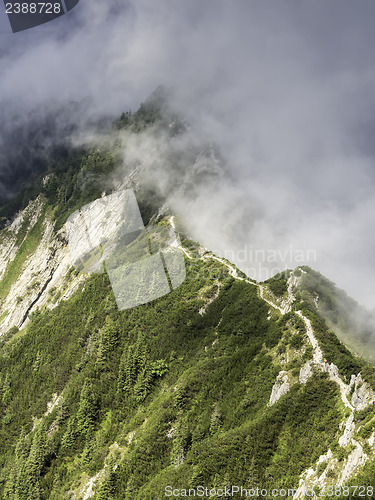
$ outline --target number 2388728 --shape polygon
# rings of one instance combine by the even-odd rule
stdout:
[[[61,13],[61,3],[43,3],[39,2],[37,3],[6,3],[5,7],[7,14],[42,14],[40,13],[49,14],[57,14]]]

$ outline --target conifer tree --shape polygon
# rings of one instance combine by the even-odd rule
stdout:
[[[6,373],[5,380],[2,387],[2,401],[5,406],[8,406],[10,403],[12,399],[12,396],[10,384],[9,377],[8,373]]]
[[[150,391],[152,386],[153,377],[151,369],[148,363],[146,362],[138,376],[137,381],[134,387],[134,392],[138,401],[142,402],[146,398]]]
[[[67,429],[62,438],[61,442],[61,446],[63,450],[69,450],[73,447],[76,440],[77,434],[77,421],[75,416],[74,416],[69,419],[69,421],[67,427]]]
[[[86,442],[85,446],[83,450],[81,460],[83,465],[89,465],[92,460],[94,449],[94,444],[93,442],[89,437]]]
[[[119,336],[118,329],[116,325],[109,316],[107,316],[106,323],[103,328],[102,332],[102,336],[103,344],[105,347],[106,352],[110,352],[114,350],[118,344]]]
[[[101,484],[95,497],[96,500],[112,500],[114,497],[116,480],[118,469],[118,467],[115,462],[114,457],[109,462],[107,469],[107,473],[102,483]]]
[[[37,500],[41,497],[40,478],[44,465],[47,452],[47,431],[44,424],[39,424],[34,434],[28,458],[27,458],[24,477],[21,476],[21,483],[25,484],[23,490],[28,492],[27,498],[32,498]]]
[[[80,434],[87,436],[93,431],[96,418],[97,414],[97,407],[95,399],[91,382],[88,380],[86,380],[81,391],[79,408],[77,414],[77,429]]]
[[[35,360],[33,364],[33,372],[36,373],[37,373],[40,367],[42,359],[42,356],[40,350],[38,350],[36,356]]]
[[[134,354],[134,350],[132,346],[128,346],[124,351],[121,358],[120,362],[118,380],[118,388],[119,392],[130,393],[136,381],[137,377],[137,369]]]
[[[107,316],[105,325],[103,327],[100,332],[100,335],[97,359],[96,365],[103,366],[107,360],[109,353],[113,352],[118,344],[119,338],[118,329],[116,325],[109,316]]]
[[[29,446],[24,432],[24,428],[22,427],[19,439],[18,439],[16,444],[13,463],[11,468],[8,473],[4,491],[4,498],[8,499],[22,498],[24,487],[24,485],[20,483],[25,474],[26,461],[29,453]]]

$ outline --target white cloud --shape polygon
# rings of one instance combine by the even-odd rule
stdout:
[[[375,75],[373,18],[375,12],[374,1],[363,1],[359,7],[348,0],[286,2],[282,0],[263,2],[248,0],[172,0],[105,3],[101,0],[82,1],[69,15],[49,24],[52,29],[2,37],[4,50],[1,57],[0,106],[12,103],[24,110],[74,100],[91,98],[90,112],[120,112],[130,107],[134,108],[160,83],[175,86],[177,93],[176,104],[200,132],[219,144],[237,181],[208,201],[202,199],[195,212],[194,225],[198,237],[211,247],[230,246],[234,240],[227,235],[237,231],[239,242],[251,241],[253,246],[284,249],[292,245],[317,249],[317,267],[367,306],[375,306],[373,217],[374,151],[372,146]],[[248,198],[251,214],[256,213],[256,221],[251,215],[243,216]],[[240,202],[244,210],[231,209]]]

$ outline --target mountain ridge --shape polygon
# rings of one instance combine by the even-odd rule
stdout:
[[[343,463],[342,470],[338,468],[336,456],[329,446],[325,452],[320,454],[317,460],[318,465],[327,462],[326,477],[320,478],[316,474],[314,467],[301,472],[298,489],[294,498],[302,498],[303,489],[311,486],[318,487],[329,484],[329,476],[327,476],[329,470],[341,470],[335,481],[342,485],[356,472],[362,469],[369,460],[370,454],[365,454],[363,445],[354,437],[358,428],[355,423],[355,415],[368,409],[370,400],[375,398],[375,393],[367,382],[366,383],[358,373],[353,373],[349,381],[345,381],[345,377],[340,377],[338,368],[334,363],[334,359],[329,363],[324,361],[324,355],[315,336],[315,332],[310,319],[299,310],[295,310],[295,305],[299,306],[295,294],[299,291],[298,287],[304,274],[309,272],[300,267],[293,271],[289,271],[287,275],[274,278],[273,282],[286,279],[286,294],[279,297],[272,292],[267,283],[258,283],[248,278],[232,264],[227,260],[214,255],[202,246],[186,247],[186,241],[180,247],[183,251],[187,262],[199,260],[204,266],[213,263],[216,272],[215,266],[220,266],[224,275],[235,282],[243,283],[254,288],[259,299],[266,304],[268,321],[273,317],[288,318],[299,317],[303,323],[298,327],[306,338],[304,352],[301,351],[299,364],[298,375],[293,375],[294,368],[285,370],[290,363],[297,360],[294,348],[287,347],[283,353],[282,342],[279,347],[280,354],[274,354],[281,364],[280,369],[274,376],[270,389],[267,401],[265,401],[266,407],[276,406],[286,397],[296,384],[302,386],[310,383],[319,372],[326,375],[338,388],[338,396],[342,403],[351,413],[345,419],[344,432],[339,439],[339,446],[347,448],[354,447],[348,454]],[[69,303],[73,298],[83,292],[86,287],[85,283],[93,278],[79,276],[76,272],[72,273],[71,268],[65,263],[65,273],[69,272],[69,283],[67,287],[68,293],[57,286],[56,294],[61,295],[48,313],[48,306],[38,313],[38,308],[44,304],[39,303],[31,317],[31,325],[61,306],[61,301]],[[200,298],[199,307],[197,312],[202,319],[215,304],[227,285],[218,283],[208,287],[210,292],[205,299]],[[43,421],[57,410],[61,411],[61,404],[63,400],[64,389],[60,392],[53,392],[51,403],[38,419],[39,425],[43,425]],[[9,345],[16,345],[23,336],[30,337],[27,324],[23,324],[20,333],[13,327],[3,339],[3,348]],[[160,223],[176,227],[174,216],[161,219]],[[95,476],[99,485],[101,478],[105,482],[108,464],[99,475]],[[18,229],[22,227],[23,214],[21,214],[14,224]],[[26,232],[26,237],[38,221],[37,214]],[[45,232],[51,235],[53,225],[49,222],[45,227]],[[46,246],[51,244],[51,240],[42,235],[41,241]],[[43,200],[39,199],[40,206],[34,213],[41,214],[43,210]],[[312,358],[303,360],[303,356],[310,351],[308,346],[312,347],[311,354]],[[30,435],[37,433],[38,427],[35,420]],[[55,243],[64,249],[65,241]],[[371,444],[374,432],[366,438]],[[39,256],[43,255],[38,246],[35,251]],[[53,238],[58,238],[64,231],[60,230]],[[81,498],[77,491],[72,498]],[[112,460],[112,454],[110,450],[108,460]],[[84,490],[86,495],[88,491],[95,491],[89,488]],[[183,464],[185,459],[181,458],[178,463]],[[95,479],[91,479],[90,485],[94,485]],[[240,328],[240,332],[244,327],[237,325],[236,329]],[[297,347],[301,341],[294,340]],[[34,201],[31,206],[35,209],[36,205]],[[208,277],[207,285],[212,280]],[[245,333],[238,333],[239,338]],[[34,363],[38,363],[38,359],[34,359]],[[65,274],[61,272],[61,278]],[[30,285],[30,279],[26,282]],[[206,286],[203,280],[204,290]],[[249,329],[248,324],[244,328]],[[51,422],[55,426],[59,424]],[[278,288],[273,285],[274,290]],[[281,285],[279,289],[285,288]],[[7,412],[3,418],[7,416]]]
[[[337,337],[318,306],[325,303],[325,295],[338,304],[335,313],[340,317],[342,295],[314,271],[303,266],[279,274],[261,284],[249,278],[233,264],[190,239],[183,223],[172,211],[170,199],[182,189],[194,193],[206,175],[214,179],[221,175],[214,149],[190,151],[186,165],[182,159],[165,198],[145,180],[156,157],[140,162],[137,157],[127,168],[125,177],[104,188],[98,179],[111,176],[118,166],[119,144],[113,148],[96,147],[60,174],[49,172],[42,183],[43,190],[0,233],[0,481],[0,497],[7,499],[156,499],[164,495],[167,484],[183,489],[206,485],[216,489],[236,485],[272,489],[292,488],[295,500],[303,498],[307,488],[341,487],[339,498],[345,498],[344,486],[356,483],[373,488],[375,464],[375,419],[372,401],[375,397],[375,371],[372,365],[352,353]],[[86,274],[73,265],[68,250],[69,236],[65,224],[69,216],[85,204],[121,189],[134,188],[145,224],[180,232],[182,243],[175,243],[185,256],[186,280],[163,298],[119,312],[107,273]],[[141,130],[151,126],[143,109]],[[155,111],[152,107],[150,122],[155,125]],[[121,125],[130,126],[126,115]]]

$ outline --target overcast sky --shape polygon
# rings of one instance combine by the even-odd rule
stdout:
[[[194,219],[198,238],[213,248],[230,249],[231,239],[225,236],[229,221],[234,221],[231,229],[242,236],[235,246],[238,253],[243,247],[286,252],[290,248],[316,251],[317,260],[311,264],[369,308],[375,307],[375,195],[375,143],[373,139],[375,127],[375,2],[371,0],[288,0],[158,0],[117,1],[81,0],[78,6],[66,15],[41,27],[12,35],[4,11],[0,15],[0,110],[9,127],[14,112],[21,110],[25,119],[34,108],[45,109],[74,100],[90,99],[90,114],[117,113],[137,106],[160,83],[177,88],[177,105],[197,129],[220,145],[237,182],[225,195],[231,198],[231,203],[215,198],[205,205],[206,215]],[[245,213],[236,219],[228,209],[245,198],[256,206],[257,220]]]

